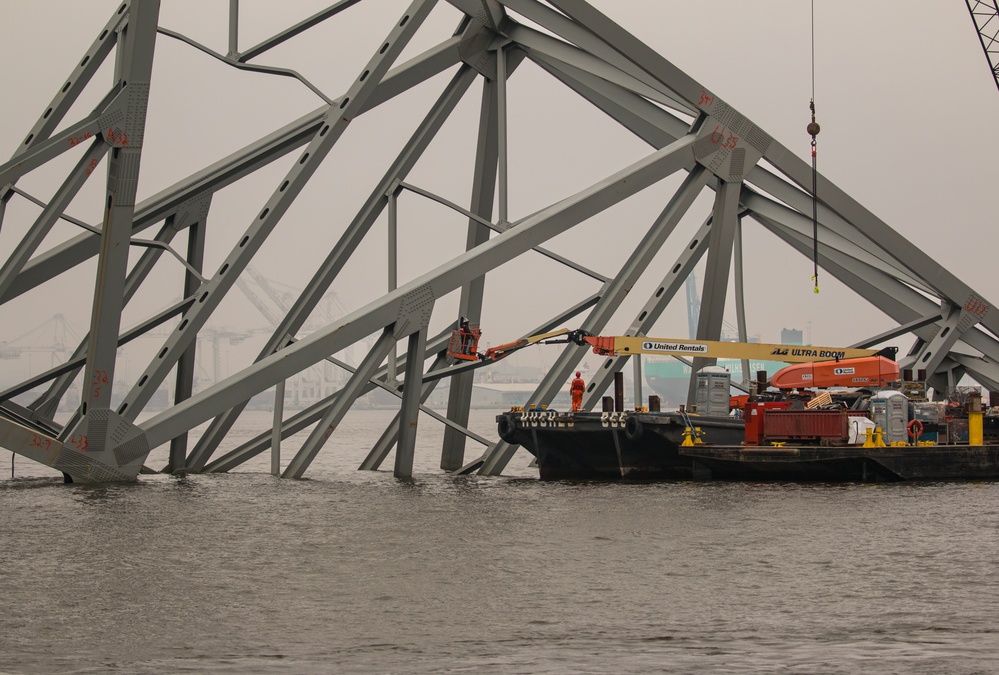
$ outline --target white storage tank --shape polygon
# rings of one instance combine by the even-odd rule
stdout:
[[[883,430],[883,441],[887,444],[894,442],[905,442],[909,440],[907,426],[909,422],[909,401],[902,392],[891,390],[877,392],[870,400],[870,409],[871,417],[875,424]]]
[[[695,402],[697,412],[702,415],[711,416],[729,416],[729,411],[731,377],[729,371],[724,368],[716,366],[706,366],[696,374],[697,382]]]

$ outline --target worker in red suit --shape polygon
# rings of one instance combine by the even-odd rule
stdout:
[[[579,411],[581,408],[583,394],[585,390],[585,385],[584,381],[581,377],[581,372],[577,371],[575,377],[572,381],[570,386],[571,404],[572,411]]]

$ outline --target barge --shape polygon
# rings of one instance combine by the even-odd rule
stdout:
[[[873,443],[866,433],[862,442],[849,443],[849,436],[823,437],[821,430],[812,436],[787,434],[784,422],[782,441],[763,434],[757,444],[747,443],[747,426],[743,420],[726,417],[700,417],[680,412],[560,412],[549,410],[513,411],[497,415],[498,432],[503,440],[522,446],[535,457],[541,480],[710,480],[852,482],[999,480],[999,443],[990,433],[988,442],[943,443],[919,440],[919,434],[909,443]],[[842,418],[849,427],[853,418],[868,418],[843,412]],[[987,421],[986,428],[993,428],[999,417]],[[806,416],[827,411],[801,411]]]
[[[659,397],[650,397],[650,405],[630,412],[623,409],[623,376],[615,372],[614,397],[603,397],[603,412],[557,411],[544,407],[512,410],[497,417],[497,432],[504,442],[522,446],[534,455],[542,480],[581,479],[692,479],[821,481],[999,480],[999,434],[986,435],[983,429],[999,426],[999,415],[984,424],[979,392],[959,411],[947,410],[945,404],[926,401],[926,372],[901,371],[894,359],[897,348],[867,349],[688,340],[631,335],[595,336],[584,330],[561,330],[514,341],[477,354],[480,331],[462,320],[447,354],[454,359],[486,363],[528,346],[557,343],[588,345],[599,355],[626,357],[646,355],[696,356],[701,358],[778,359],[789,364],[769,377],[762,371],[747,396],[731,396],[731,373],[711,365],[697,372],[695,415],[689,411],[659,412]]]

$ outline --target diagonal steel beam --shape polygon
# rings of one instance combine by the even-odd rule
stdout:
[[[624,334],[629,335],[643,335],[653,328],[665,309],[684,285],[687,279],[708,248],[711,220],[710,215],[694,234],[690,242],[682,251],[674,264],[657,286]],[[588,384],[583,404],[583,410],[592,410],[611,384],[614,374],[624,366],[629,357],[621,356],[612,356],[607,358]]]
[[[334,403],[324,414],[306,441],[282,474],[282,478],[300,478],[312,462],[324,443],[333,432],[358,396],[362,394],[363,387],[367,384],[389,352],[396,339],[390,326],[384,330],[349,380]]]
[[[101,139],[97,138],[91,143],[87,151],[78,161],[53,198],[45,207],[42,212],[0,269],[0,297],[8,291],[17,276],[54,225],[85,183],[94,172],[98,164],[107,152],[108,148]]]
[[[697,333],[697,339],[719,340],[723,322],[735,234],[739,216],[739,199],[742,183],[723,182],[716,194],[709,238],[709,246]],[[696,357],[692,360],[692,374],[704,367],[715,364],[715,359]],[[688,388],[688,407],[695,402],[697,379],[692,377]]]
[[[358,468],[360,470],[378,470],[385,459],[398,440],[399,426],[401,416],[398,412],[382,433]],[[454,421],[438,414],[423,405],[432,393],[441,379],[428,380],[424,379],[421,384],[420,401],[420,407],[421,411],[431,414],[440,421],[448,425],[447,429],[453,429],[457,427],[457,431],[470,434],[467,429],[462,428]],[[439,354],[428,370],[446,369],[447,356]],[[396,389],[390,390],[401,399],[401,395]],[[453,387],[456,378],[452,378],[451,382]]]
[[[686,213],[707,182],[710,174],[703,166],[698,165],[691,169],[680,187],[646,233],[614,279],[606,284],[600,299],[583,322],[581,329],[593,333],[601,333],[622,302]],[[529,404],[550,404],[586,351],[577,345],[569,344],[562,351],[558,358],[529,399]],[[488,453],[479,473],[485,475],[497,475],[503,471],[515,452],[516,447],[502,441]]]
[[[487,219],[492,212],[497,175],[499,150],[498,109],[498,83],[494,80],[484,82],[480,106],[479,121],[469,217],[473,215]],[[451,378],[448,397],[447,418],[462,426],[467,426],[473,385],[473,372],[466,372]],[[473,324],[480,324],[485,281],[483,275],[462,286],[459,301],[459,314],[468,318]],[[464,462],[465,436],[448,427],[444,432],[441,451],[440,468],[446,471],[458,469]],[[490,231],[487,226],[470,217],[467,227],[465,250],[472,250],[489,239]]]
[[[95,447],[104,447],[105,440],[98,437],[107,434],[106,424],[102,435],[100,428],[88,429],[87,410],[109,410],[116,367],[116,354],[124,297],[129,247],[145,130],[145,115],[148,103],[160,0],[147,0],[130,7],[128,24],[124,31],[124,43],[120,46],[117,79],[125,85],[119,98],[125,102],[130,114],[107,120],[108,128],[101,131],[101,138],[112,146],[108,169],[104,225],[100,235],[101,248],[88,345],[81,408],[87,434],[99,436],[94,439]]]
[[[607,43],[600,32],[602,28],[594,28],[574,19],[571,15],[567,18],[540,3],[527,0],[500,0],[504,5],[571,43],[581,48],[580,55],[595,55],[599,61],[591,61],[588,57],[584,57],[601,77],[609,81],[616,80],[626,83],[630,80],[620,80],[622,72],[631,80],[641,82],[647,89],[633,88],[661,104],[695,115],[696,107],[675,94],[673,90],[659,79],[650,75]],[[521,31],[525,26],[516,25],[510,28],[512,38],[514,31]],[[542,40],[543,34],[534,32],[534,39]],[[555,51],[564,54],[569,51]],[[532,39],[524,36],[524,40]]]
[[[426,326],[408,336],[407,361],[403,390],[403,396],[398,419],[398,437],[393,475],[397,478],[412,478],[419,417],[420,398],[422,391],[422,375],[424,363],[420,356],[424,353],[426,344]]]
[[[463,65],[452,79],[428,114],[368,198],[337,243],[276,329],[257,357],[258,361],[284,346],[288,336],[297,334],[358,246],[387,205],[388,195],[396,181],[405,177],[416,163],[456,106],[475,78],[475,70]],[[239,403],[212,422],[193,450],[189,459],[189,469],[201,470],[242,412],[244,401]]]
[[[360,2],[360,0],[341,0],[265,40],[239,54],[237,60],[244,63],[257,57],[269,50],[279,45]]]
[[[28,406],[32,409],[47,417],[52,417],[60,401],[79,372],[79,368],[73,368],[58,377],[46,391]],[[143,255],[130,272],[125,282],[124,301],[127,304],[134,294],[139,284],[148,274],[163,252],[161,248],[149,248]],[[85,358],[89,339],[89,332],[81,341],[69,359],[70,362]],[[155,238],[167,245],[171,241],[176,231],[172,226],[165,225]]]
[[[887,250],[912,273],[923,278],[951,303],[961,307],[970,301],[985,303],[979,321],[999,336],[999,311],[954,275],[862,206],[825,177],[819,175],[817,191],[823,203],[851,223],[874,244]],[[751,132],[753,126],[744,116],[689,76],[589,4],[580,0],[552,0],[550,4],[587,29],[656,80],[668,87],[685,101],[706,113],[727,121],[731,128],[747,126]],[[803,190],[811,184],[812,170],[808,164],[773,139],[767,137],[763,157]]]
[[[270,447],[272,432],[269,430],[257,435],[220,457],[203,466],[204,472],[226,472],[246,462]],[[337,391],[282,421],[279,433],[282,440],[286,439],[318,421],[328,408],[336,403],[337,398],[341,395],[342,389]],[[362,395],[379,387],[390,390],[397,394],[396,390],[387,384],[387,367],[382,367],[375,374],[362,391]],[[450,335],[450,329],[445,334],[437,336],[428,344],[426,357],[446,351]],[[356,372],[356,368],[345,368],[349,372]]]
[[[132,233],[137,233],[182,210],[185,203],[206,194],[211,194],[231,184],[305,144],[322,126],[328,106],[322,107],[237,152],[186,178],[137,205]],[[456,36],[423,53],[389,72],[362,106],[363,113],[429,79],[461,61],[458,47],[463,37]],[[82,234],[32,259],[17,277],[11,289],[0,297],[0,303],[6,302],[36,287],[97,254],[100,238],[89,234]]]
[[[688,136],[643,159],[573,196],[567,198],[523,220],[515,227],[429,273],[417,278],[393,292],[274,355],[266,357],[237,376],[222,382],[142,424],[149,444],[153,447],[229,408],[333,353],[364,337],[377,328],[395,322],[405,305],[421,297],[438,298],[481,275],[483,269],[493,269],[584,220],[680,170],[694,168],[694,136]]]
[[[341,100],[327,111],[330,119],[322,126],[231,252],[212,279],[204,285],[198,301],[167,341],[163,349],[146,370],[119,407],[118,412],[130,421],[136,418],[169,371],[196,338],[198,332],[232,287],[239,275],[257,252],[345,131],[349,123],[363,108],[364,103],[432,9],[435,0],[414,0],[399,22],[387,35],[382,46],[369,60]],[[278,328],[281,337],[294,333]]]

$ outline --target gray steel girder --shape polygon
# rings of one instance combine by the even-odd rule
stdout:
[[[928,341],[924,342],[917,352],[912,356],[902,359],[899,364],[902,368],[911,368],[924,369],[929,373],[935,373],[950,351],[966,329],[973,323],[974,318],[964,307],[954,307],[946,303],[941,312],[942,321],[935,335]]]
[[[56,159],[80,159],[20,241],[0,267],[0,304],[6,303],[96,255],[103,238],[92,341],[88,339],[67,363],[0,392],[0,400],[55,379],[27,409],[8,400],[0,426],[0,446],[19,447],[47,464],[112,479],[128,478],[152,446],[172,441],[171,466],[225,471],[267,447],[254,441],[207,463],[250,396],[323,360],[337,362],[329,355],[387,327],[394,341],[407,337],[409,355],[387,368],[368,363],[347,389],[286,420],[279,420],[279,438],[323,418],[299,453],[288,475],[301,475],[313,459],[332,420],[349,408],[356,395],[385,384],[386,373],[408,364],[400,421],[387,428],[364,464],[378,464],[397,443],[396,476],[412,475],[416,420],[422,399],[442,377],[453,377],[440,467],[450,471],[463,463],[473,367],[423,370],[423,362],[441,350],[422,346],[435,302],[459,289],[458,313],[484,322],[483,293],[486,275],[513,258],[534,249],[604,284],[598,295],[576,306],[593,309],[582,325],[602,330],[657,251],[669,245],[673,224],[643,240],[623,268],[596,272],[538,245],[677,170],[692,171],[666,210],[706,186],[716,192],[715,211],[638,314],[626,334],[650,331],[696,261],[708,252],[708,275],[699,336],[718,337],[740,214],[747,212],[794,249],[810,256],[811,168],[727,103],[583,0],[450,0],[441,11],[462,10],[457,31],[405,64],[387,70],[435,2],[413,2],[358,79],[334,102],[285,64],[263,65],[250,62],[312,27],[361,2],[342,0],[240,52],[236,0],[230,2],[228,56],[171,31],[161,30],[235,67],[297,77],[328,103],[137,205],[132,204],[145,116],[143,88],[155,41],[155,2],[125,0],[0,172],[0,219],[13,213],[6,202],[25,195],[13,182]],[[190,397],[194,339],[350,120],[447,70],[451,81],[284,317],[275,317],[276,329],[253,366]],[[999,383],[999,314],[991,304],[820,175],[817,201],[821,265],[901,325],[866,339],[880,341],[912,334],[917,340],[903,362],[927,366],[934,384],[947,387],[966,372],[988,387]],[[453,202],[403,182],[480,74],[484,85],[469,212],[465,253],[300,340],[294,340],[386,207],[388,191],[405,188],[456,209]],[[524,57],[655,149],[649,157],[573,196],[511,224],[507,153],[506,82]],[[197,246],[213,194],[295,150],[303,155],[211,279],[202,278],[194,250],[186,273],[185,301],[121,334],[120,311],[148,276],[163,249],[149,249],[126,276],[127,252],[138,232],[167,220],[155,246],[164,246],[177,230],[198,224],[187,240]],[[184,310],[180,325],[138,379],[118,414],[107,409],[108,389],[100,387],[98,434],[116,435],[109,445],[97,439],[83,462],[79,450],[88,437],[77,413],[55,438],[52,417],[63,393],[85,361],[88,412],[93,412],[94,374],[112,384],[115,347]],[[110,150],[108,193],[113,198],[103,226],[39,252],[56,218],[66,218],[65,209],[102,156]],[[92,114],[64,123],[71,105],[116,44],[116,81]],[[178,362],[177,406],[137,426],[132,424],[153,392]],[[531,400],[551,401],[582,352],[568,345]],[[585,406],[591,408],[625,360],[609,358],[591,380]],[[514,450],[500,443],[483,458],[483,474],[501,471]],[[216,417],[187,459],[184,437],[196,424]],[[25,430],[33,421],[42,432],[35,446]],[[746,318],[739,304],[739,332],[746,333]]]
[[[314,136],[324,122],[328,106],[322,107],[237,152],[184,179],[137,205],[132,233],[137,233],[181,210],[184,204],[206,194],[211,194],[235,182],[301,146]],[[390,71],[360,109],[363,113],[461,62],[457,47],[462,37],[457,36]],[[97,254],[99,249],[99,237],[84,233],[41,254],[27,263],[7,293],[0,294],[0,302],[6,302],[32,289]],[[81,137],[88,131],[96,134],[100,129],[100,116],[82,123],[79,133]]]
[[[49,138],[60,123],[115,46],[118,28],[126,19],[132,0],[124,0],[125,11],[115,13],[100,32],[81,60],[77,64],[38,120],[29,132],[25,140],[13,153],[15,158]],[[0,180],[1,185],[8,181]]]
[[[123,107],[119,115],[108,115],[100,134],[101,138],[112,147],[109,160],[104,224],[101,233],[101,248],[82,391],[80,412],[83,418],[76,428],[77,433],[85,434],[92,449],[102,449],[119,440],[111,435],[114,428],[103,415],[95,417],[100,411],[109,411],[117,361],[117,348],[126,282],[129,247],[144,137],[160,0],[143,0],[130,8],[128,25],[123,29],[124,42],[119,47],[116,76],[119,82],[126,83],[117,99]],[[69,472],[76,479],[84,479],[79,475]]]
[[[358,396],[362,394],[362,388],[371,378],[389,352],[396,339],[390,326],[384,330],[350,379],[332,406],[328,408],[299,451],[283,472],[282,478],[300,478],[307,469],[325,442],[333,432]]]
[[[194,341],[180,357],[177,364],[174,392],[174,401],[184,400],[193,394],[197,353],[197,341]],[[187,261],[198,275],[203,271],[207,228],[206,218],[202,218],[187,228],[188,234]],[[185,468],[188,443],[188,434],[184,433],[171,440],[169,462],[165,470],[167,472],[179,471]],[[183,289],[185,297],[196,295],[199,289],[201,278],[190,272],[184,275]]]
[[[427,338],[426,324],[408,336],[407,359],[402,403],[398,418],[398,438],[395,457],[394,474],[397,478],[412,478],[419,416],[420,397],[422,389],[422,376],[424,363],[421,357],[425,350]]]
[[[688,103],[717,118],[727,122],[727,127],[748,137],[761,134],[747,119],[718,97],[587,3],[576,0],[552,0],[551,4],[575,21],[585,27],[656,80],[666,86]],[[999,334],[999,311],[937,262],[888,226],[827,179],[819,174],[817,192],[820,200],[852,224],[875,245],[890,250],[895,258],[914,274],[924,279],[936,289],[939,294],[953,304],[960,306],[970,303],[982,309],[978,320],[995,334]],[[779,143],[768,137],[759,143],[764,149],[763,157],[801,188],[811,185],[811,167]]]
[[[697,108],[677,95],[658,78],[652,77],[639,66],[607,44],[600,32],[600,28],[595,29],[579,22],[570,21],[542,4],[528,0],[499,0],[503,4],[574,45],[584,49],[585,53],[597,56],[599,60],[611,66],[617,73],[597,64],[597,70],[607,79],[616,79],[621,74],[627,75],[630,79],[622,81],[636,81],[659,94],[650,96],[650,98],[669,107],[674,107],[689,114],[695,114]],[[512,26],[507,31],[519,30],[524,26]],[[637,86],[635,91],[640,90],[648,93],[646,89]]]
[[[483,83],[470,210],[474,214],[487,219],[493,210],[494,186],[496,182],[498,155],[498,137],[497,82]],[[473,372],[468,372],[452,378],[449,391],[447,417],[462,426],[467,426],[473,386]],[[459,303],[459,314],[476,325],[480,324],[485,280],[484,275],[463,286]],[[461,467],[464,461],[465,437],[447,427],[442,443],[440,466],[443,470],[452,471]],[[489,239],[490,229],[470,218],[466,236],[466,250],[471,250]]]
[[[894,319],[904,324],[921,316],[940,313],[940,307],[926,297],[927,288],[903,274],[899,274],[895,267],[882,265],[857,255],[853,246],[841,247],[840,242],[848,240],[834,237],[824,237],[820,236],[820,248],[835,251],[835,255],[841,256],[842,265],[858,273],[868,273],[876,271],[890,279],[881,279],[878,283],[881,288],[890,285],[893,290],[889,296],[880,295],[875,299],[864,294],[860,294]],[[778,223],[789,232],[793,231],[799,239],[811,241],[811,227],[806,218],[759,195],[744,190],[743,201],[749,208],[754,218],[770,229]],[[999,359],[999,340],[972,325],[973,319],[965,318],[968,325],[962,327],[961,341],[995,359]],[[904,298],[918,314],[908,319],[895,314],[890,308],[897,298]],[[839,228],[835,225],[831,232],[836,233]],[[811,256],[811,248],[804,255]],[[800,251],[801,247],[794,245]],[[922,293],[912,289],[919,289]]]
[[[467,66],[461,66],[426,117],[375,188],[318,270],[297,299],[258,356],[258,361],[274,352],[286,343],[288,335],[295,335],[303,325],[386,206],[392,186],[407,175],[435,136],[474,79],[474,70]],[[243,410],[244,400],[213,421],[196,446],[189,459],[189,467],[197,471],[204,466]]]
[[[401,414],[397,413],[388,425],[360,465],[358,470],[377,470],[398,440],[400,427]],[[425,412],[433,412],[422,407],[441,380],[422,381],[420,399],[421,409]],[[428,370],[433,371],[446,366],[447,357],[440,353]],[[452,418],[442,418],[448,422],[452,422]],[[452,430],[452,426],[448,426],[447,430]],[[452,387],[454,382],[457,378],[452,379]]]
[[[694,156],[692,147],[696,138],[692,136],[680,140],[605,179],[588,189],[529,216],[508,231],[403,286],[364,308],[342,318],[338,323],[319,331],[274,355],[264,358],[237,376],[228,379],[144,422],[151,448],[231,407],[294,373],[364,337],[379,327],[394,323],[411,294],[426,295],[438,298],[481,274],[483,269],[493,269],[544,241],[679,170],[693,168]]]
[[[925,342],[931,341],[939,329],[936,324],[941,320],[940,307],[931,300],[878,269],[856,264],[846,255],[831,249],[820,242],[820,266],[859,295],[864,298],[900,324],[912,323],[911,332]],[[969,371],[974,377],[992,381],[999,379],[999,342],[976,327],[963,331],[959,341],[983,353],[986,358],[975,361]],[[802,254],[810,257],[812,253],[811,238],[810,234],[795,232],[788,226],[752,213],[753,218]],[[931,315],[935,317],[932,322],[924,322],[924,318]]]
[[[196,338],[197,332],[204,324],[269,235],[344,132],[352,118],[360,113],[366,100],[433,7],[434,0],[415,0],[405,14],[406,20],[395,26],[385,40],[382,48],[371,57],[359,76],[338,103],[329,110],[330,119],[320,129],[251,225],[211,280],[202,286],[199,300],[167,341],[164,350],[146,370],[119,407],[119,413],[134,420],[181,355]]]
[[[677,260],[652,294],[624,334],[629,336],[644,335],[650,331],[665,309],[682,287],[692,271],[707,250],[711,224],[711,217],[704,221],[687,246],[683,248]],[[611,384],[614,374],[622,368],[630,357],[622,356],[609,356],[604,362],[587,386],[583,404],[583,410],[592,410]]]
[[[721,335],[730,269],[732,264],[732,253],[739,214],[739,198],[742,185],[738,183],[723,182],[715,197],[715,202],[709,239],[709,246],[701,309],[696,338],[704,340],[719,340]],[[692,372],[697,372],[703,367],[715,364],[715,359],[697,357],[693,359]],[[691,378],[688,393],[688,405],[693,405],[695,396],[697,383],[695,378]]]
[[[269,447],[271,432],[267,431],[258,435],[203,467],[205,472],[226,472],[251,459]],[[425,351],[426,358],[437,353],[437,358],[423,378],[423,389],[428,396],[432,386],[445,377],[450,377],[462,368],[442,368],[446,360],[443,355],[447,348],[451,332],[449,328],[445,333],[429,341]],[[338,392],[282,421],[279,431],[281,439],[287,438],[317,421],[324,412],[335,403],[342,392]],[[368,470],[376,470],[396,442],[398,423],[391,423],[373,448],[360,468]],[[590,296],[527,333],[533,335],[550,332],[597,303],[598,296]],[[398,392],[386,384],[387,367],[382,367],[364,387],[361,393],[366,393],[378,386],[399,396]],[[439,416],[430,409],[423,409],[426,413],[434,417],[450,428],[472,438],[486,446],[492,443],[465,429],[459,428],[453,421]],[[405,365],[405,356],[400,360]],[[345,368],[353,372],[357,369]]]
[[[49,418],[54,415],[55,409],[78,373],[78,369],[74,369],[60,376],[50,385],[49,389],[28,406]],[[158,248],[148,248],[126,277],[124,292],[124,304],[128,303],[141,283],[146,277],[162,254],[164,249]],[[157,235],[156,240],[166,245],[172,240],[177,231],[173,226],[166,224]],[[85,357],[89,338],[89,332],[83,339],[70,358],[70,361]],[[43,406],[48,407],[48,412],[43,412]]]
[[[201,470],[208,472],[226,472],[244,463],[270,447],[271,429],[259,434],[218,458],[206,464]],[[287,418],[282,421],[280,431],[281,440],[286,439],[318,421],[337,400],[342,393],[341,389]],[[381,367],[362,388],[362,395],[378,387],[389,388],[387,375],[388,367]],[[426,353],[427,357],[447,349],[450,333],[450,329],[446,334],[438,336],[429,342]],[[356,369],[347,368],[348,372],[356,372]],[[401,359],[404,366],[405,359]]]
[[[617,277],[607,283],[600,293],[601,297],[580,328],[591,333],[601,333],[621,303],[644,272],[706,184],[709,175],[707,170],[699,165],[690,170],[682,185],[656,220],[622,267]],[[570,343],[563,350],[527,402],[538,405],[550,403],[585,353],[585,349]],[[495,475],[503,471],[515,451],[515,447],[502,441],[486,457],[479,473],[485,475]]]

